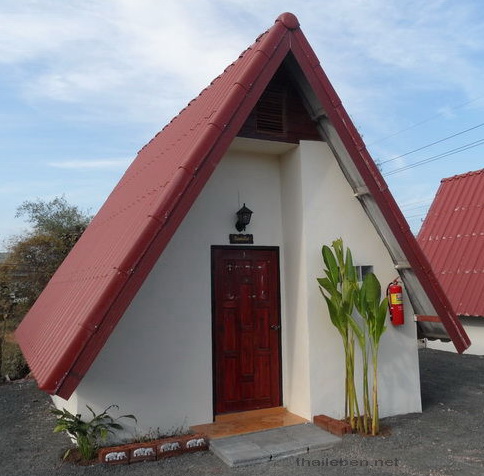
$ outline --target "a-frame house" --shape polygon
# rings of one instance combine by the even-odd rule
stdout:
[[[270,28],[157,135],[141,151],[20,326],[16,335],[40,388],[55,396],[55,404],[83,414],[86,403],[98,411],[115,402],[123,412],[136,414],[141,427],[166,429],[211,422],[216,414],[282,405],[306,419],[320,413],[342,418],[344,361],[340,338],[331,323],[315,279],[322,274],[321,247],[340,236],[352,250],[358,267],[371,267],[384,285],[400,276],[404,285],[405,325],[396,328],[389,324],[380,349],[380,404],[381,416],[421,411],[417,335],[452,340],[460,353],[470,344],[392,196],[293,15],[284,12]],[[254,214],[244,233],[253,237],[236,238],[231,245],[228,235],[235,234],[235,213],[245,204]]]

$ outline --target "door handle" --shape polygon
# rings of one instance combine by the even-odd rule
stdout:
[[[271,330],[278,330],[282,327],[279,325],[272,325],[270,326]]]

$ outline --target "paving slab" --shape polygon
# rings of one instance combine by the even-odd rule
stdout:
[[[312,424],[311,423],[284,427],[212,440],[210,444],[210,450],[229,466],[243,466],[271,461],[283,458],[307,453],[311,451],[328,449],[341,442],[340,438],[329,433]]]

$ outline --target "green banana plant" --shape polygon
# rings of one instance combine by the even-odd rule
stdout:
[[[352,316],[358,294],[358,287],[356,273],[351,252],[348,247],[345,253],[342,239],[338,239],[332,242],[333,251],[326,244],[322,248],[322,255],[325,266],[325,277],[317,279],[320,286],[320,290],[327,304],[331,321],[340,334],[343,342],[345,357],[345,417],[350,423],[353,429],[360,429],[361,421],[354,379],[355,366],[354,361],[354,344],[355,334],[359,341],[361,330]]]
[[[381,299],[381,287],[379,281],[373,273],[367,273],[360,287],[357,277],[350,248],[344,249],[343,240],[340,238],[332,242],[331,247],[324,245],[322,251],[325,277],[317,279],[321,293],[326,301],[331,321],[338,331],[342,338],[345,355],[345,419],[349,421],[353,430],[376,435],[379,431],[378,394],[378,354],[380,339],[386,329],[385,324],[387,309],[387,298]],[[354,378],[355,370],[355,339],[357,340],[362,354],[363,380],[363,414],[361,417]],[[369,371],[369,357],[371,353],[373,375],[372,398],[370,404],[370,396],[368,375]],[[353,313],[356,308],[362,319],[356,318]]]
[[[380,340],[386,329],[385,323],[388,306],[388,302],[386,297],[381,300],[381,286],[379,281],[373,273],[368,273],[364,278],[357,301],[357,307],[359,312],[363,317],[369,339],[372,358],[373,375],[372,398],[372,419],[371,432],[373,436],[379,433],[378,388],[378,356]]]
[[[352,328],[353,332],[357,339],[360,347],[362,358],[362,368],[363,372],[362,375],[363,405],[363,420],[360,425],[359,429],[366,433],[370,433],[370,424],[372,420],[371,409],[369,394],[369,389],[368,372],[369,368],[368,349],[368,334],[366,325],[360,326],[353,317],[349,322]],[[356,304],[358,307],[358,300],[356,300]]]

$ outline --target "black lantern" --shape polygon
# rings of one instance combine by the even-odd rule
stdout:
[[[243,206],[236,214],[237,216],[237,221],[235,225],[237,231],[242,232],[240,231],[245,231],[246,227],[250,222],[252,213],[253,213],[251,210],[246,207],[245,202]]]

